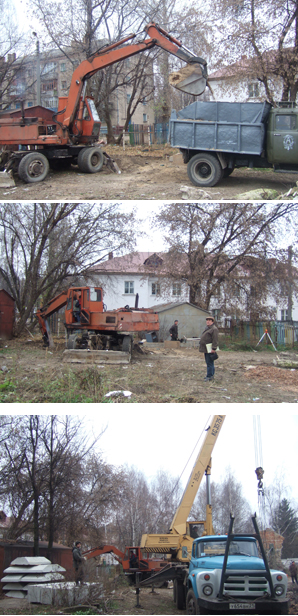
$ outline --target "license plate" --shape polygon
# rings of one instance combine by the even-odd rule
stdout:
[[[249,609],[254,610],[255,608],[255,603],[231,603],[230,602],[229,607],[231,610],[245,609]]]

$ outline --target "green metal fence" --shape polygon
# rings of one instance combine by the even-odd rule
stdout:
[[[256,344],[260,340],[267,330],[274,344],[293,346],[298,342],[298,321],[271,321],[269,322],[247,322],[231,323],[230,328],[230,332],[232,340],[244,340],[252,344]],[[269,338],[265,336],[264,340],[270,342]]]

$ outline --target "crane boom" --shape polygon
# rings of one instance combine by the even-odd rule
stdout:
[[[210,424],[207,428],[205,438],[198,455],[188,482],[179,506],[176,512],[168,534],[146,534],[142,536],[141,543],[141,548],[145,550],[149,553],[164,553],[171,554],[172,558],[181,562],[188,562],[190,559],[192,544],[195,537],[196,527],[203,522],[188,522],[188,517],[195,498],[201,483],[204,474],[209,475],[211,466],[211,455],[225,418],[225,415],[216,415],[212,417]],[[213,534],[210,530],[210,525],[212,528],[211,511],[211,506],[207,504],[207,513],[209,513],[209,523],[207,527],[207,534]]]
[[[170,528],[170,532],[181,534],[185,534],[186,530],[186,523],[203,477],[207,470],[211,465],[211,455],[224,420],[225,416],[221,415],[216,415],[212,417],[211,422],[206,431],[205,438],[198,455],[183,495],[179,506],[176,512]]]

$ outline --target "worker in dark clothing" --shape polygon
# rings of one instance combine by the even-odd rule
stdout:
[[[74,297],[73,306],[73,311],[74,317],[76,322],[80,323],[81,319],[80,317],[81,311],[81,301],[79,297],[78,299],[75,293]]]
[[[298,584],[297,577],[297,567],[295,561],[292,561],[292,562],[289,568],[290,573],[292,581],[292,583],[294,583]]]
[[[77,541],[74,546],[72,551],[73,555],[73,564],[75,571],[75,579],[76,585],[83,584],[84,584],[84,565],[85,557],[82,556],[81,547],[81,542]]]
[[[136,552],[131,551],[130,554],[130,558],[129,562],[130,568],[137,568],[138,566],[138,562],[137,557],[135,553]]]
[[[205,360],[207,367],[207,374],[203,381],[210,381],[214,380],[215,369],[214,362],[215,353],[218,346],[218,330],[214,323],[214,319],[211,315],[206,318],[206,324],[207,326],[204,330],[200,339],[199,348],[199,352],[203,352],[205,355]]]
[[[178,341],[178,320],[175,320],[173,325],[171,327],[169,331],[170,332],[171,340],[174,341]]]

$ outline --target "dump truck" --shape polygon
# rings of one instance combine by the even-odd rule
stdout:
[[[68,96],[59,98],[57,113],[41,105],[15,111],[5,111],[0,114],[0,145],[3,149],[1,154],[2,166],[2,174],[16,168],[19,176],[26,183],[36,183],[45,179],[51,166],[57,168],[65,168],[72,163],[77,164],[82,173],[95,173],[101,170],[104,162],[108,162],[115,171],[114,162],[98,145],[101,123],[93,98],[86,96],[86,88],[88,80],[99,71],[115,63],[157,46],[187,63],[186,72],[182,69],[172,76],[172,85],[180,90],[197,96],[204,91],[207,81],[207,62],[187,49],[176,39],[155,23],[149,23],[142,32],[129,35],[111,45],[105,46],[89,58],[80,63],[73,73]]]
[[[270,570],[255,515],[252,517],[255,533],[233,533],[234,516],[231,517],[228,535],[215,535],[200,537],[194,540],[189,566],[170,564],[159,573],[154,574],[150,579],[140,582],[139,588],[158,581],[170,579],[174,580],[174,600],[178,609],[185,610],[187,614],[251,614],[288,614],[287,585],[287,574],[278,570]]]
[[[298,109],[294,103],[280,103],[276,108],[267,102],[252,103],[220,102],[212,101],[208,102],[196,101],[178,112],[173,111],[170,120],[170,141],[172,146],[179,148],[183,156],[183,160],[187,167],[188,177],[194,185],[202,187],[211,187],[216,185],[225,177],[231,175],[234,169],[241,167],[273,168],[276,173],[298,173]]]
[[[36,314],[43,337],[44,343],[47,347],[51,342],[51,335],[49,319],[53,314],[65,307],[66,350],[64,352],[64,361],[71,361],[79,360],[83,362],[93,361],[97,358],[104,362],[115,363],[129,363],[133,347],[133,338],[136,333],[143,337],[146,332],[159,332],[158,314],[152,309],[148,309],[128,306],[110,311],[106,310],[103,300],[103,291],[101,287],[78,286],[69,288],[66,292],[62,292],[37,310]]]

